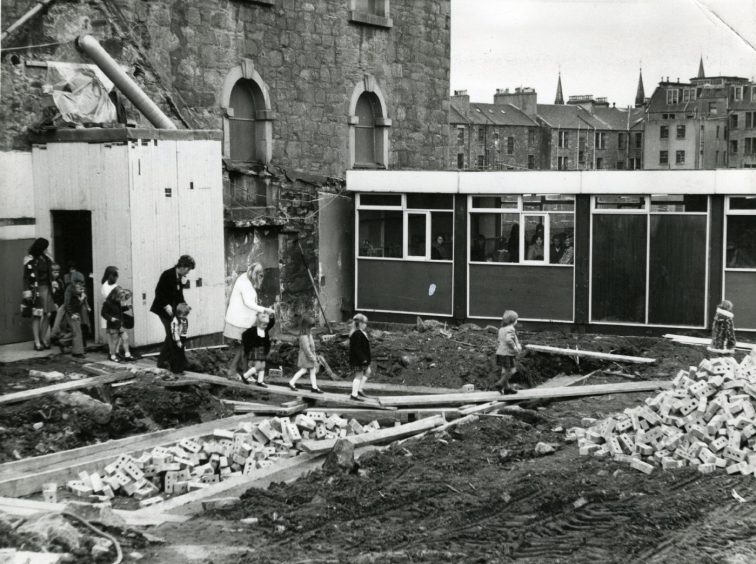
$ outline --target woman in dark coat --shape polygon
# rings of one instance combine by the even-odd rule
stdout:
[[[51,312],[55,310],[51,289],[51,276],[53,260],[46,252],[49,246],[49,241],[44,238],[38,238],[33,242],[28,251],[28,255],[24,257],[23,280],[23,305],[26,311],[30,311],[32,319],[32,327],[34,342],[34,349],[39,351],[50,348],[50,344],[46,340],[49,334],[49,321]]]

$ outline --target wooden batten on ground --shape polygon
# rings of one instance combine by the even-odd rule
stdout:
[[[524,347],[529,350],[551,354],[555,354],[578,357],[587,357],[620,362],[644,364],[651,364],[656,362],[657,359],[624,355],[620,355],[573,349],[560,348],[542,345],[535,345],[529,344]]]
[[[682,335],[670,334],[665,334],[663,337],[678,343],[683,344],[703,346],[711,346],[711,338],[705,338]],[[735,350],[748,351],[756,350],[756,343],[736,342]]]
[[[367,382],[363,389],[366,393],[375,392],[425,394],[452,393],[461,391],[457,388],[445,388],[425,386],[401,385],[385,383],[375,383]],[[331,381],[319,379],[318,386],[324,390],[331,390],[342,391],[346,394],[351,393],[352,381]],[[290,379],[277,377],[266,379],[269,384],[274,384],[287,385]]]
[[[231,406],[236,414],[251,413],[262,415],[287,416],[295,415],[307,409],[307,404],[297,400],[294,405],[289,406],[281,405],[275,405],[260,403],[221,399],[221,402]]]
[[[62,391],[70,391],[79,389],[92,388],[109,384],[133,378],[133,374],[125,372],[114,374],[106,375],[65,382],[58,384],[31,389],[12,393],[0,396],[0,405],[23,401]]]

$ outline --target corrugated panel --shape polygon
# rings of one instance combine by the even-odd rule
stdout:
[[[197,335],[214,333],[223,331],[225,304],[224,279],[224,245],[221,146],[219,141],[177,141],[177,148],[180,239],[180,254],[188,254],[194,257],[197,267],[189,273],[190,288],[184,291],[187,302],[193,309],[190,319],[190,335]]]

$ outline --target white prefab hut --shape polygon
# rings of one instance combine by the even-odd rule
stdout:
[[[104,340],[99,320],[101,306],[100,281],[105,268],[110,265],[118,266],[120,272],[119,285],[133,290],[135,325],[132,337],[137,346],[163,341],[164,333],[158,318],[149,312],[156,283],[162,271],[174,265],[181,254],[193,256],[198,267],[189,273],[184,295],[192,310],[190,318],[190,336],[222,332],[225,301],[224,292],[224,245],[221,152],[222,135],[219,131],[176,130],[108,129],[57,130],[36,140],[32,150],[33,191],[35,235],[50,238],[52,255],[65,269],[69,261],[75,262],[79,270],[90,277],[89,292],[95,330],[100,340]]]

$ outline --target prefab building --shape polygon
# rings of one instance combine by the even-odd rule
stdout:
[[[357,311],[374,312],[375,317],[399,319],[417,315],[489,323],[501,318],[503,310],[515,309],[523,321],[591,330],[708,329],[716,305],[725,297],[735,303],[736,328],[756,331],[756,173],[747,170],[719,170],[713,171],[455,172],[349,171],[346,185],[355,195],[355,302]]]
[[[218,333],[223,329],[224,295],[224,243],[221,156],[221,134],[217,131],[194,131],[91,128],[56,131],[34,140],[31,155],[32,193],[3,194],[3,198],[20,198],[33,201],[34,237],[47,237],[51,242],[51,253],[64,268],[71,259],[90,280],[88,286],[94,329],[102,341],[99,319],[101,305],[100,280],[106,266],[113,265],[120,269],[119,285],[133,290],[135,326],[132,337],[136,345],[160,342],[164,337],[163,328],[157,317],[149,312],[157,281],[162,271],[174,265],[181,254],[193,255],[198,267],[188,274],[184,295],[192,310],[190,318],[190,336]],[[21,277],[21,261],[26,249],[16,245],[13,251],[21,256],[4,256],[4,268],[13,270]],[[4,192],[13,190],[12,186],[4,186]]]

